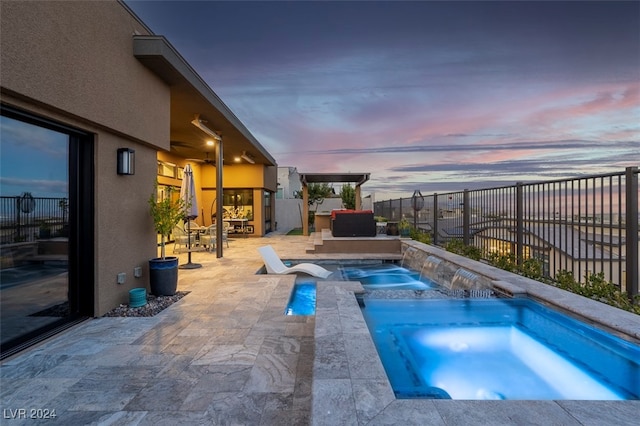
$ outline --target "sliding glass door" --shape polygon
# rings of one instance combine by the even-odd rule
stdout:
[[[1,346],[3,358],[12,348],[18,347],[82,316],[92,314],[92,281],[87,283],[88,288],[79,288],[79,276],[92,277],[93,273],[91,266],[78,267],[82,264],[82,246],[92,252],[92,242],[80,239],[88,230],[92,232],[92,209],[92,188],[86,188],[92,181],[92,166],[82,166],[83,159],[92,156],[92,137],[72,129],[3,105],[0,117],[0,136],[2,140],[0,162],[0,284]],[[88,177],[88,183],[78,184],[84,177]]]

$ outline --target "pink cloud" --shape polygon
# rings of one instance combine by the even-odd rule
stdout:
[[[537,104],[542,107],[541,111],[531,114],[526,120],[526,124],[539,126],[556,125],[564,121],[586,116],[595,116],[613,113],[618,114],[629,114],[631,109],[640,108],[640,82],[624,85],[609,85],[601,87],[579,87],[547,94],[545,98],[538,100]]]

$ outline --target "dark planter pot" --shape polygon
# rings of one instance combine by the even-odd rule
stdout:
[[[399,235],[398,224],[397,222],[388,222],[387,225],[387,235],[393,236],[397,236]]]
[[[152,294],[156,296],[171,296],[175,294],[177,289],[178,267],[178,257],[167,257],[163,260],[162,258],[156,258],[149,260],[150,278],[150,289]]]

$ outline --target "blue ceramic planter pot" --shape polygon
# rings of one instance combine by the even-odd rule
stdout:
[[[178,265],[178,258],[174,256],[172,257],[160,258],[156,258],[149,260],[150,280],[150,285],[151,293],[156,296],[171,296],[175,294],[177,289]]]

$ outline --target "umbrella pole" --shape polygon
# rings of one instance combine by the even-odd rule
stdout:
[[[190,224],[191,220],[187,216],[188,224],[187,228],[188,238],[188,262],[185,264],[179,266],[179,268],[184,269],[194,269],[202,267],[202,265],[201,264],[193,263],[191,261],[191,235]]]

